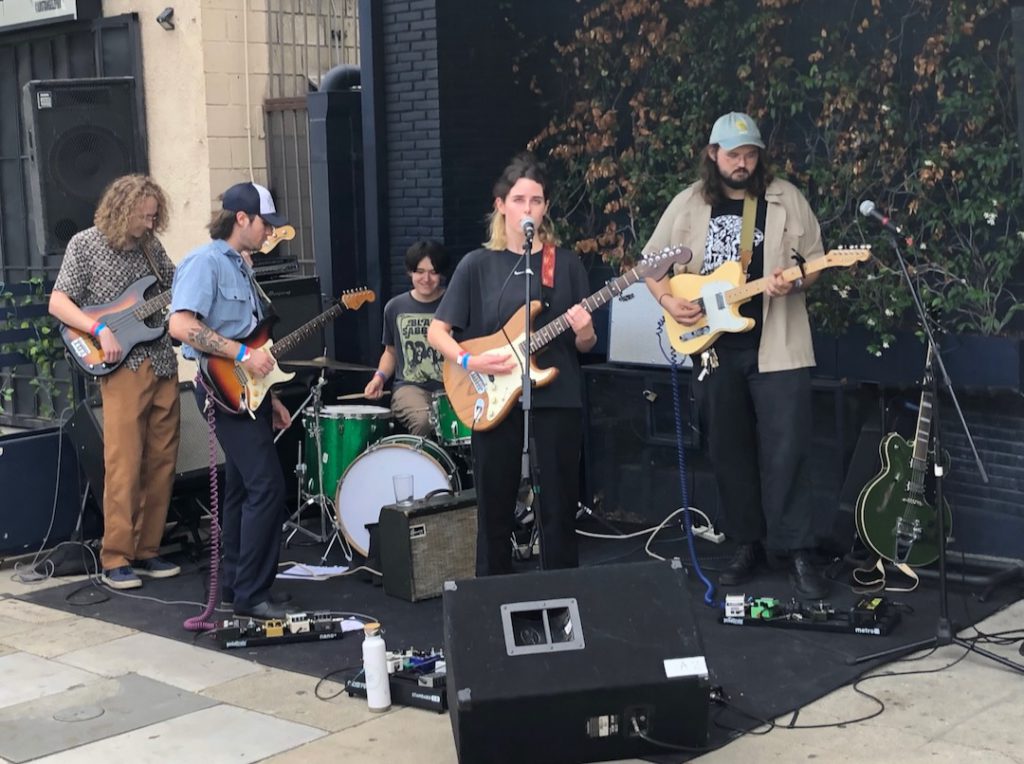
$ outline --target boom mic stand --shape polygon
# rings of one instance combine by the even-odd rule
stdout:
[[[989,481],[962,412],[921,299],[911,276],[897,237],[899,229],[889,223],[888,218],[882,218],[875,212],[873,203],[864,202],[859,210],[867,216],[880,217],[882,223],[891,234],[890,238],[903,278],[911,296],[928,345],[929,355],[939,373],[928,374],[926,384],[930,384],[932,399],[932,447],[935,483],[935,501],[938,535],[938,548],[939,614],[934,637],[851,659],[848,663],[855,664],[880,658],[899,657],[923,649],[955,644],[992,660],[1020,673],[1024,673],[1024,666],[978,646],[956,635],[949,617],[946,565],[947,530],[945,526],[943,491],[943,476],[939,389],[939,376],[943,388],[948,392],[973,453],[978,471],[984,483]]]

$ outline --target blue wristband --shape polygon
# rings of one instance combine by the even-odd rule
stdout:
[[[246,345],[242,344],[238,353],[235,358],[236,362],[242,362],[249,348]]]
[[[94,336],[98,338],[103,329],[107,327],[107,325],[105,322],[101,322],[96,325],[94,333],[93,331]]]
[[[470,357],[470,353],[464,353],[461,360],[461,367],[464,369],[468,369],[468,364]]]

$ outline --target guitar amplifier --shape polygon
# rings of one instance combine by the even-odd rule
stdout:
[[[667,367],[671,364],[665,354],[670,354],[671,348],[664,330],[659,334],[659,322],[663,316],[663,311],[657,304],[645,283],[641,282],[628,287],[610,303],[608,361],[613,363],[646,366],[660,366]],[[690,357],[677,355],[677,361],[683,369],[693,366]]]
[[[475,491],[471,489],[454,494],[443,494],[414,501],[410,506],[388,505],[381,509],[378,528],[381,570],[385,594],[411,601],[441,596],[445,581],[474,578],[477,523],[477,504]]]

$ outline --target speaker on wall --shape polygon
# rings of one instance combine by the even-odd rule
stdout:
[[[209,432],[206,420],[198,408],[191,383],[182,383],[179,390],[180,406],[180,436],[176,467],[176,483],[197,480],[206,476],[209,469]],[[68,437],[75,446],[79,463],[97,498],[101,503],[104,480],[103,441],[103,406],[94,400],[78,404],[68,424]],[[225,457],[219,444],[214,441],[217,467],[223,467]]]
[[[706,743],[710,695],[708,671],[686,592],[686,573],[677,561],[621,564],[446,582],[442,600],[449,712],[460,762],[542,762],[595,761],[632,757],[659,750],[636,733],[636,728],[653,739],[678,745],[699,746]]]
[[[132,76],[62,80],[32,80],[25,84],[23,91],[23,112],[29,156],[29,209],[36,226],[37,244],[43,252],[61,252],[74,234],[92,225],[96,206],[104,190],[111,181],[125,174],[146,171],[145,143],[137,108],[135,80]]]

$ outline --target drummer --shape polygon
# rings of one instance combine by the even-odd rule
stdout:
[[[449,261],[443,247],[437,241],[421,240],[410,246],[405,255],[405,266],[412,283],[412,289],[391,299],[385,306],[383,320],[383,351],[373,375],[364,390],[365,397],[372,400],[381,399],[386,382],[393,378],[392,386],[391,409],[395,418],[413,435],[430,438],[434,432],[431,414],[433,392],[442,390],[442,356],[427,343],[426,332],[444,292],[444,276]]]

